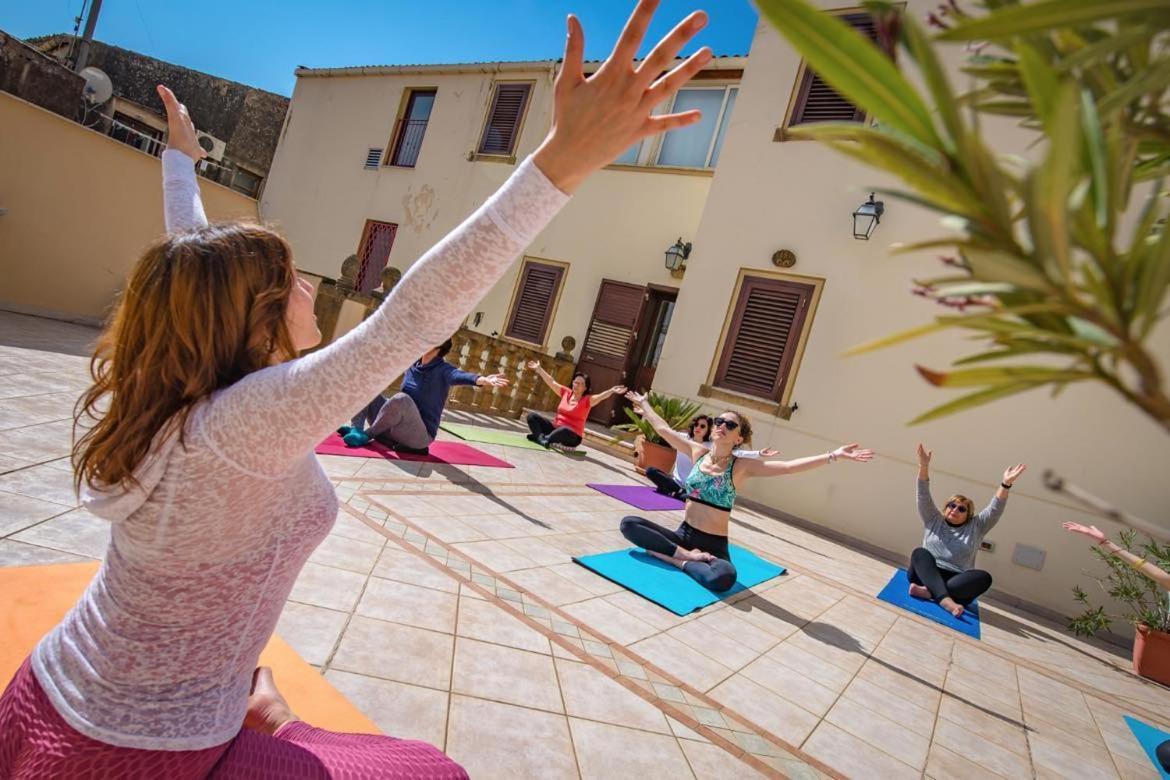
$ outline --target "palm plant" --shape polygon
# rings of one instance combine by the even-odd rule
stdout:
[[[699,412],[702,405],[652,391],[647,394],[647,401],[652,409],[673,429],[679,430],[687,427],[694,416]],[[666,446],[666,442],[654,429],[647,420],[628,407],[623,410],[631,422],[615,426],[615,429],[639,433],[650,443]]]
[[[884,52],[857,32],[803,0],[758,0],[761,11],[825,81],[876,120],[876,124],[830,123],[791,128],[789,136],[815,139],[901,180],[906,189],[884,190],[886,195],[940,213],[951,232],[897,248],[899,252],[946,248],[945,275],[919,282],[915,291],[950,309],[931,323],[854,348],[856,354],[952,327],[970,332],[984,347],[941,371],[918,366],[919,373],[934,386],[974,390],[915,418],[919,423],[1042,386],[1056,393],[1073,382],[1102,382],[1170,433],[1170,403],[1160,367],[1149,347],[1150,334],[1168,312],[1162,307],[1170,281],[1170,230],[1163,230],[1166,197],[1162,177],[1170,171],[1170,119],[1163,99],[1170,84],[1167,32],[1170,28],[1170,0],[1047,0],[1025,5],[1013,0],[984,0],[976,5],[987,13],[971,16],[952,0],[929,17],[941,41],[981,42],[963,69],[976,86],[962,95],[954,92],[932,41],[921,26],[888,2],[868,2],[883,40],[897,41],[921,74],[925,92],[918,91]],[[980,131],[981,114],[1013,115],[1048,139],[1042,159],[1032,162],[995,156]],[[1143,194],[1146,199],[1135,222],[1123,218]]]

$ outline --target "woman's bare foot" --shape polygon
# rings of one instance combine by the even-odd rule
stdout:
[[[909,595],[914,598],[921,599],[930,599],[931,595],[928,589],[923,585],[910,583],[909,588]]]
[[[961,617],[965,610],[963,606],[959,604],[949,597],[945,597],[939,600],[939,605],[952,614],[956,618]]]
[[[676,547],[675,557],[683,562],[709,562],[715,560],[715,556],[709,553],[696,549],[690,550],[686,550],[680,547]]]
[[[270,667],[258,667],[254,672],[251,691],[248,701],[248,707],[243,726],[247,728],[271,735],[287,722],[298,720],[277,688]]]

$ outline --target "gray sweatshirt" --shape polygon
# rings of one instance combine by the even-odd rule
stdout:
[[[988,506],[961,526],[949,525],[931,498],[929,480],[917,480],[917,508],[925,527],[923,547],[934,556],[939,567],[956,572],[962,572],[972,567],[984,536],[996,525],[1004,510],[1006,502],[994,496]]]

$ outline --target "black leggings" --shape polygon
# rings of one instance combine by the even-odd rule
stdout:
[[[1170,740],[1166,740],[1156,746],[1155,755],[1163,770],[1170,772]]]
[[[646,476],[656,485],[656,492],[669,496],[680,498],[685,497],[685,490],[683,486],[673,478],[673,476],[655,467],[648,467],[645,472]]]
[[[992,577],[987,571],[972,569],[959,573],[939,568],[932,553],[921,547],[914,550],[911,556],[908,576],[911,583],[926,586],[932,597],[936,601],[948,596],[961,605],[966,606],[989,589],[992,583]]]
[[[712,554],[717,559],[709,562],[687,561],[682,570],[705,587],[716,592],[726,591],[735,584],[737,575],[735,567],[730,561],[727,537],[710,534],[693,528],[684,521],[675,532],[641,517],[628,516],[621,521],[620,531],[627,540],[649,551],[672,557],[679,546],[687,550],[696,549]]]
[[[558,444],[568,447],[576,447],[582,443],[582,437],[570,428],[564,426],[556,427],[546,418],[535,412],[530,412],[527,417],[527,423],[534,437],[543,445]]]

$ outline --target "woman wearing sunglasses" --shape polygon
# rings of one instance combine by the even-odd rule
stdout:
[[[674,471],[669,474],[655,467],[646,468],[645,475],[655,484],[656,492],[682,500],[686,498],[685,482],[695,466],[690,453],[677,450]],[[687,431],[675,431],[682,437],[707,447],[711,437],[711,416],[704,414],[699,414],[693,418]],[[779,455],[779,451],[769,448],[758,450],[748,450],[738,449],[734,451],[735,458],[772,458]],[[751,446],[750,437],[745,437],[744,444]]]
[[[872,459],[872,451],[859,448],[855,442],[827,453],[793,460],[740,459],[734,451],[750,439],[752,431],[749,420],[737,412],[727,411],[712,419],[710,442],[697,442],[674,430],[650,407],[645,395],[631,392],[626,395],[635,408],[672,447],[694,460],[694,465],[684,483],[686,504],[683,523],[674,531],[638,516],[627,516],[620,522],[623,536],[652,555],[678,567],[698,582],[712,591],[723,592],[735,585],[736,571],[730,560],[728,542],[730,513],[737,494],[747,480],[756,477],[778,476],[812,469],[842,459],[864,462]]]
[[[993,580],[988,572],[972,568],[983,538],[996,524],[1003,513],[1011,486],[1026,469],[1026,464],[1017,464],[1006,469],[1000,485],[988,506],[976,515],[973,511],[973,501],[964,495],[954,494],[947,501],[941,513],[930,495],[929,466],[932,454],[919,442],[917,449],[919,468],[917,483],[917,507],[925,527],[923,545],[912,552],[908,574],[910,595],[916,598],[933,600],[956,617],[962,616],[965,607],[990,588]]]

